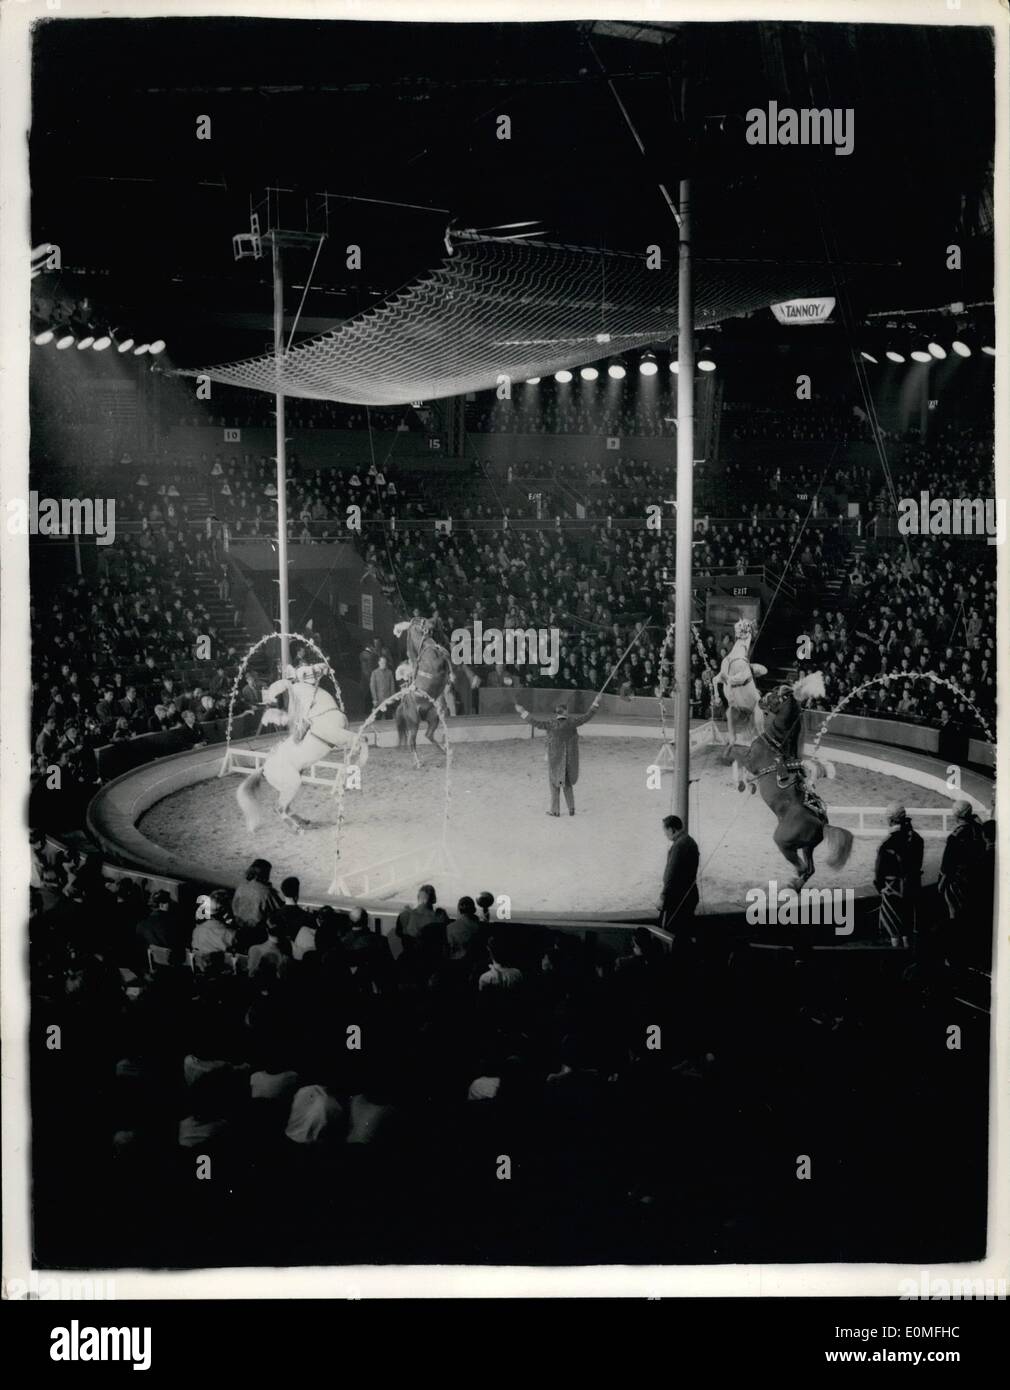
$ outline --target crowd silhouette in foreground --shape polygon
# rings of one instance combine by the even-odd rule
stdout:
[[[971,846],[945,855],[947,884],[917,898],[903,949],[846,958],[814,950],[801,927],[771,950],[689,919],[670,945],[646,926],[620,933],[567,934],[499,918],[490,892],[462,898],[446,912],[428,883],[384,936],[364,909],[304,908],[297,880],[256,859],[234,892],[219,888],[181,902],[124,874],[106,881],[97,855],[58,851],[34,834],[30,925],[37,1241],[43,1263],[299,1263],[367,1260],[824,1259],[882,1259],[930,1255],[919,1221],[919,1199],[929,1185],[914,1155],[928,1149],[947,1175],[937,1210],[956,1232],[950,1257],[978,1254],[985,1224],[970,1198],[984,1153],[987,1016],[980,991],[990,952],[994,839],[970,817]],[[797,1188],[795,1154],[818,1155],[820,1185]],[[952,1054],[944,1043],[952,1020],[964,1031],[963,1050]],[[881,1165],[907,1175],[899,1193],[880,1181]]]

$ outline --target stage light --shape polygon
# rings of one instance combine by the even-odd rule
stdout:
[[[928,351],[932,357],[938,360],[944,360],[947,354],[944,348],[939,344],[931,341],[928,345]]]
[[[994,346],[988,345],[983,345],[981,349],[982,352],[990,356],[995,356],[995,350]]]
[[[679,361],[676,359],[671,359],[669,366],[670,373],[679,374]]]
[[[580,371],[580,376],[583,381],[596,381],[598,378],[598,369],[592,366],[584,366]]]
[[[566,384],[572,381],[572,372],[567,369],[561,369],[555,373],[555,381],[562,384]]]
[[[151,355],[159,355],[165,350],[166,344],[164,340],[158,339],[150,344],[150,351]]]
[[[538,376],[527,378],[525,384],[530,385],[535,385],[540,384],[541,380],[542,379]]]
[[[141,343],[134,348],[134,355],[139,356],[148,353],[150,349],[149,344],[145,343]]]
[[[611,379],[616,380],[623,380],[626,376],[626,370],[623,364],[616,362],[610,364],[608,368],[608,374]]]
[[[75,340],[74,336],[68,329],[64,329],[58,338],[56,344],[58,350],[65,350],[73,346]]]
[[[863,359],[875,365],[878,365],[878,359],[867,351],[861,349],[860,355]]]
[[[893,350],[887,350],[885,354],[889,361],[894,363],[903,364],[906,359],[901,353]]]
[[[911,358],[916,362],[929,364],[933,360],[929,352],[919,349],[911,351]]]
[[[95,340],[93,334],[88,333],[78,341],[76,346],[78,350],[84,350],[92,346]]]
[[[658,371],[658,366],[653,353],[646,353],[643,357],[639,364],[639,371],[642,376],[650,377],[655,375]]]
[[[95,340],[92,346],[94,351],[99,352],[108,348],[112,341],[111,336],[107,334],[103,334]]]
[[[716,363],[708,354],[708,350],[705,350],[697,363],[698,370],[704,372],[713,372],[716,368]]]
[[[50,328],[46,328],[36,334],[34,338],[35,344],[42,346],[52,342],[55,336],[54,331]]]
[[[128,337],[117,345],[117,350],[120,354],[124,354],[132,348],[134,344],[134,340],[132,337]]]
[[[954,353],[963,358],[967,358],[971,356],[971,349],[965,342],[958,340],[952,341],[952,349]]]

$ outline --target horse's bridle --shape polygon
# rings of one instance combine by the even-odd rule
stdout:
[[[759,736],[776,752],[780,754],[777,760],[754,773],[745,767],[743,771],[755,781],[772,772],[777,774],[780,767],[784,768],[788,774],[785,778],[776,775],[777,784],[781,790],[792,784],[796,779],[796,775],[804,771],[802,759],[788,760],[781,756],[785,735],[779,740],[766,727]],[[764,713],[770,712],[761,704]]]
[[[743,770],[746,775],[756,782],[762,777],[771,773],[778,773],[778,768],[783,767],[789,775],[784,778],[776,774],[776,782],[780,789],[784,789],[795,782],[797,775],[805,771],[802,760],[786,761],[780,759],[752,773],[746,766]]]

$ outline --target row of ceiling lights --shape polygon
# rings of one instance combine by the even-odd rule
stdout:
[[[909,355],[913,361],[929,364],[934,361],[947,359],[947,350],[937,342],[929,342],[926,347],[912,350]],[[954,354],[962,358],[972,357],[972,348],[962,340],[954,340],[950,346]],[[903,364],[906,360],[905,354],[889,348],[883,355],[892,363]],[[862,350],[860,356],[865,360],[875,365],[879,363],[879,358],[866,350]],[[990,345],[982,345],[980,350],[984,354],[995,357],[995,348]]]
[[[660,369],[654,353],[645,352],[638,364],[639,375],[647,377],[655,376]],[[622,361],[616,360],[607,365],[607,375],[613,380],[623,380],[627,375],[627,369]],[[707,348],[702,350],[697,361],[698,371],[709,372],[716,370],[716,363],[711,357],[710,352]],[[582,367],[579,371],[580,378],[591,383],[599,378],[600,372],[597,367],[591,365]],[[571,370],[564,368],[554,373],[554,380],[561,384],[568,384],[573,380],[574,374]],[[669,371],[676,374],[679,370],[679,363],[674,359],[669,362]],[[540,383],[541,377],[532,377],[527,379],[526,384],[535,385]]]
[[[47,326],[35,334],[33,340],[36,345],[44,346],[55,341],[56,350],[65,350],[75,346],[79,350],[92,349],[99,352],[108,348],[115,342],[117,353],[124,354],[131,350],[137,356],[148,354],[156,356],[165,351],[166,343],[162,339],[137,344],[132,336],[118,341],[112,332],[104,332],[96,336],[90,329],[78,339],[66,324],[54,328]]]
[[[914,349],[908,354],[914,362],[924,363],[947,359],[947,350],[936,341],[930,341],[926,347]],[[647,377],[656,375],[659,369],[655,354],[650,351],[643,354],[638,366],[639,374]],[[700,372],[712,372],[717,367],[707,346],[698,354],[697,367]],[[629,371],[619,359],[608,364],[607,373],[612,380],[623,380]],[[962,359],[973,356],[971,345],[957,338],[951,344],[951,351]],[[579,374],[582,380],[592,382],[599,378],[600,372],[597,367],[590,365],[581,368]],[[554,374],[554,380],[562,384],[569,384],[574,378],[574,372],[565,367]],[[906,360],[905,354],[889,348],[883,355],[892,363],[903,364]],[[874,364],[879,364],[879,358],[865,348],[860,354],[863,359]],[[995,347],[985,343],[979,350],[984,354],[995,357]],[[679,363],[674,359],[669,362],[669,370],[673,373],[679,372]],[[535,385],[540,383],[541,377],[530,377],[525,384]]]
[[[33,342],[40,347],[54,342],[58,350],[66,350],[75,346],[80,350],[92,349],[101,352],[115,344],[118,352],[124,354],[132,350],[137,357],[148,353],[157,356],[166,349],[165,340],[138,341],[134,336],[119,338],[115,327],[110,324],[109,311],[96,310],[89,295],[76,299],[65,294],[47,294],[33,288],[31,310],[31,332]]]

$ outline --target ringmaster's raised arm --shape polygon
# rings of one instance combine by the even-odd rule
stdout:
[[[556,704],[553,719],[535,719],[518,701],[514,707],[523,719],[546,733],[548,745],[548,770],[551,804],[546,814],[553,817],[560,816],[560,794],[563,789],[570,817],[575,815],[574,794],[573,789],[579,774],[579,746],[578,727],[591,719],[600,706],[600,697],[596,696],[586,715],[571,716],[564,701]]]

